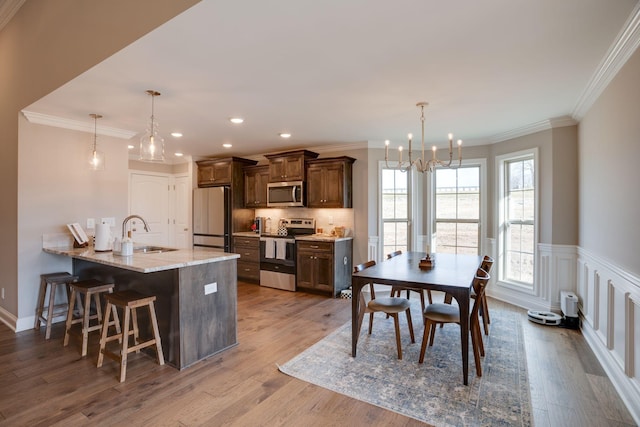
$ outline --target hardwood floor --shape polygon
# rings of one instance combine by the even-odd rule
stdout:
[[[118,383],[117,363],[108,361],[99,370],[95,365],[97,354],[97,334],[92,334],[88,357],[81,358],[75,341],[67,347],[62,347],[63,323],[54,325],[51,340],[45,341],[43,331],[26,331],[16,334],[0,323],[0,424],[15,426],[85,425],[208,426],[230,425],[239,426],[387,425],[402,426],[424,425],[416,421],[284,375],[278,371],[277,364],[282,364],[350,319],[350,301],[300,293],[291,293],[239,282],[239,345],[181,371],[168,366],[158,366],[152,358],[143,354],[130,356],[125,384]],[[579,332],[525,323],[525,336],[535,424],[539,426],[632,425],[633,421]],[[491,306],[503,303],[490,301]]]

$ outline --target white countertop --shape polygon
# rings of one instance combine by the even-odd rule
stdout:
[[[43,251],[53,254],[62,255],[106,265],[143,273],[148,273],[228,260],[239,258],[240,254],[227,253],[212,249],[205,248],[183,249],[159,253],[135,253],[131,256],[124,256],[116,255],[112,252],[96,252],[91,248],[48,247],[44,247]]]

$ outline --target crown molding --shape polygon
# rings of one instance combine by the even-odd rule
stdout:
[[[638,2],[612,45],[591,78],[585,90],[574,108],[572,117],[579,121],[583,118],[596,100],[630,57],[640,45],[640,2]]]
[[[527,125],[511,130],[491,136],[487,142],[492,144],[528,135],[542,131],[557,128],[576,125],[578,123],[574,118],[567,116],[563,116],[561,117],[548,119]]]
[[[23,110],[22,112],[26,119],[31,123],[67,129],[91,133],[94,133],[94,130],[100,135],[114,137],[122,139],[130,139],[135,136],[138,132],[115,128],[111,127],[99,126],[95,130],[93,122],[83,122],[59,117],[55,116],[38,113]]]
[[[27,0],[5,0],[0,2],[0,31],[4,28],[13,17],[20,8],[25,2]]]

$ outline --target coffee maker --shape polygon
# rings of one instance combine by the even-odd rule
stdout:
[[[255,226],[255,230],[253,231],[259,235],[263,234],[264,232],[265,222],[265,218],[263,217],[255,217],[254,222]]]

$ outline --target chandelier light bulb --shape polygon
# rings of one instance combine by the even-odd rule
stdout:
[[[94,134],[92,143],[90,147],[88,159],[89,161],[89,166],[91,170],[96,171],[104,170],[105,166],[105,158],[104,153],[98,150],[97,143],[97,119],[104,117],[98,114],[93,113],[88,115],[94,119]]]
[[[161,96],[160,92],[152,90],[148,90],[145,92],[151,96],[151,111],[150,124],[144,135],[141,137],[140,144],[140,151],[139,160],[149,162],[165,162],[164,149],[164,139],[159,135],[158,128],[158,124],[155,120],[154,111],[154,100],[156,96]]]

